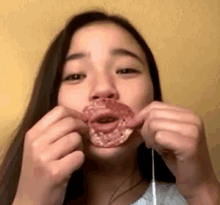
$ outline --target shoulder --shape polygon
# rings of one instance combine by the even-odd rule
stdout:
[[[182,205],[187,205],[187,202],[179,191],[175,183],[168,183],[156,182],[156,194],[157,202],[158,204],[171,205],[177,205],[175,204]],[[149,187],[143,195],[135,202],[130,205],[149,205],[153,204],[152,186],[152,182]]]

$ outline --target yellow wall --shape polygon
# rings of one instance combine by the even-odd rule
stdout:
[[[54,36],[63,26],[67,19],[73,14],[86,9],[99,7],[111,12],[124,15],[138,28],[148,42],[156,58],[159,68],[164,97],[166,101],[192,109],[201,115],[204,120],[209,148],[212,160],[216,173],[220,180],[220,165],[219,161],[220,151],[220,85],[219,79],[220,77],[220,37],[220,2],[217,0],[199,0],[195,1],[189,0],[180,1],[172,0],[88,0],[81,1],[63,0],[7,0],[0,3],[0,101],[0,134],[1,132],[0,144],[2,148],[6,147],[6,142],[12,130],[19,122],[23,114],[29,98],[34,78],[43,55],[50,41]]]

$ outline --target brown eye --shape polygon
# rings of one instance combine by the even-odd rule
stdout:
[[[122,69],[119,69],[116,73],[126,74],[133,73],[137,73],[140,71],[130,68],[126,68]]]
[[[73,81],[80,80],[85,77],[87,77],[83,74],[70,74],[72,75],[68,75],[65,79],[64,77],[64,81]]]

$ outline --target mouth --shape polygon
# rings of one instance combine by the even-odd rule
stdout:
[[[118,116],[112,113],[108,112],[102,112],[104,113],[100,113],[94,116],[90,119],[91,124],[92,123],[96,122],[94,123],[104,124],[111,123],[116,121],[120,118]]]
[[[115,117],[109,116],[105,116],[107,117],[102,117],[96,120],[97,123],[104,124],[115,122],[117,119]]]
[[[94,129],[98,132],[108,133],[113,131],[117,128],[119,121],[119,117],[115,115],[112,113],[102,113],[93,117],[90,122],[93,128]]]

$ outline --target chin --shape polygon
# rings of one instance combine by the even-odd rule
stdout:
[[[139,146],[143,141],[143,139],[139,133],[135,132],[133,132],[129,138],[123,143],[114,147],[109,147],[107,148],[103,147],[99,147],[94,145],[90,142],[87,143],[84,148],[85,154],[88,159],[93,161],[97,163],[106,163],[110,164],[120,162],[120,163],[124,161],[134,155],[135,155],[137,150]]]

